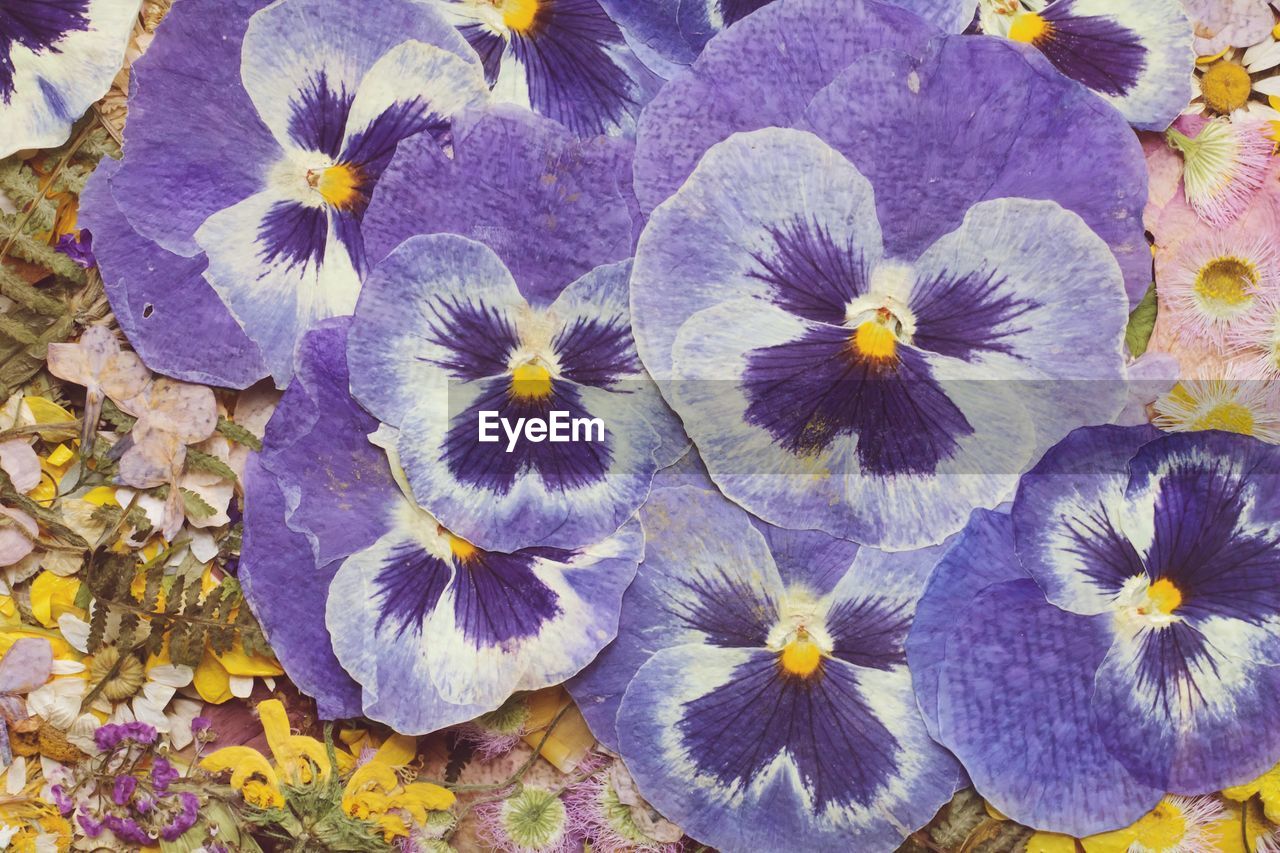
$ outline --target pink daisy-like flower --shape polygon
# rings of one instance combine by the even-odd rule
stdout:
[[[1280,444],[1280,382],[1245,379],[1237,377],[1183,380],[1154,404],[1156,415],[1152,422],[1157,428],[1171,432],[1217,430],[1248,435],[1272,444]]]
[[[1280,254],[1273,245],[1277,219],[1271,204],[1261,203],[1252,206],[1231,229],[1200,230],[1190,234],[1156,254],[1157,291],[1162,311],[1166,311],[1171,330],[1178,341],[1209,343],[1215,350],[1225,351],[1227,339],[1243,323],[1260,311],[1266,300],[1280,293]]]
[[[482,761],[491,761],[508,753],[519,743],[527,731],[530,709],[527,701],[522,697],[512,697],[499,708],[459,727],[457,736],[474,748],[476,756]]]
[[[1239,322],[1232,325],[1226,341],[1235,363],[1244,374],[1252,378],[1280,378],[1280,296],[1270,295],[1261,300],[1261,304]]]
[[[1272,166],[1271,155],[1274,143],[1268,136],[1270,128],[1266,123],[1242,116],[1234,119],[1218,118],[1207,120],[1200,116],[1184,116],[1166,134],[1167,143],[1183,156],[1182,178],[1187,200],[1204,221],[1219,227],[1232,223],[1242,215],[1263,185]]]

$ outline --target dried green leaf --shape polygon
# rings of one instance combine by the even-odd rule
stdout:
[[[1140,303],[1130,315],[1125,338],[1128,349],[1132,357],[1137,358],[1146,353],[1158,314],[1158,303],[1155,284],[1151,283]]]
[[[217,431],[229,440],[247,447],[255,451],[262,451],[262,441],[256,436],[244,427],[223,416],[218,416]]]
[[[205,453],[190,447],[187,452],[187,464],[190,469],[211,473],[223,479],[231,480],[234,484],[237,480],[234,470],[219,458],[211,454]]]

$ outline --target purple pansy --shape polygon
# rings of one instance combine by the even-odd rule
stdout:
[[[1154,806],[1167,791],[1195,796],[1247,781],[1269,769],[1280,754],[1280,722],[1273,711],[1280,697],[1280,490],[1280,450],[1248,437],[1218,432],[1163,435],[1146,427],[1084,427],[1065,438],[1024,478],[1009,515],[979,512],[939,564],[920,605],[907,648],[922,709],[939,740],[958,756],[981,794],[1011,819],[1079,837],[1130,823]]]
[[[621,753],[644,798],[698,841],[725,851],[795,849],[826,851],[894,849],[906,834],[929,821],[956,789],[960,771],[953,758],[930,738],[915,703],[903,648],[921,586],[940,548],[889,555],[814,531],[787,531],[762,524],[709,488],[684,485],[658,488],[640,512],[646,543],[643,563],[624,599],[618,639],[569,687],[596,735]]]
[[[772,0],[631,0],[599,0],[611,16],[631,32],[635,41],[662,59],[678,65],[687,65],[693,62],[710,39],[723,30],[774,1]],[[894,5],[903,7],[949,32],[961,32],[974,20],[974,0],[885,0]],[[840,0],[827,4],[842,15],[854,6],[853,0]],[[846,38],[844,34],[832,32],[832,38]]]
[[[122,64],[142,0],[7,0],[0,8],[0,160],[20,150],[55,147],[66,141],[74,122],[96,101],[106,93]]]
[[[1195,58],[1192,23],[1179,0],[1016,0],[1002,4],[981,3],[980,21],[983,31],[1035,47],[1064,75],[1079,82],[1112,104],[1138,129],[1164,131],[1190,102]]]
[[[681,418],[718,486],[732,499],[771,524],[816,529],[893,550],[935,544],[961,528],[974,506],[994,506],[1011,495],[1019,473],[1075,424],[1109,422],[1125,404],[1121,350],[1127,303],[1118,267],[1106,246],[1078,217],[1050,202],[1011,198],[979,202],[968,210],[961,225],[910,260],[893,253],[893,223],[878,215],[871,184],[846,158],[811,133],[777,128],[739,134],[712,148],[680,191],[655,211],[639,245],[631,289],[639,352]]]
[[[125,164],[110,181],[111,195],[138,234],[180,258],[207,257],[203,275],[263,355],[278,384],[288,382],[296,339],[317,319],[351,312],[366,268],[361,223],[375,185],[402,140],[423,133],[447,145],[453,116],[488,99],[482,71],[474,52],[438,12],[420,1],[390,0],[373,16],[352,5],[321,0],[285,0],[267,6],[258,0],[188,0],[178,8],[157,45],[138,65]],[[172,146],[175,125],[193,127],[181,147]]]
[[[689,69],[673,78],[647,108],[637,133],[635,191],[646,213],[678,191],[710,147],[736,133],[775,126],[811,130],[839,152],[872,182],[888,254],[909,261],[960,225],[970,207],[979,201],[1010,197],[1048,199],[1077,214],[1109,244],[1123,270],[1131,302],[1136,306],[1151,282],[1151,259],[1142,224],[1147,175],[1140,145],[1120,115],[1052,67],[1042,55],[996,39],[942,36],[905,10],[867,0],[777,0],[718,36]]]
[[[415,500],[451,532],[480,547],[509,553],[526,547],[579,548],[604,539],[622,526],[646,497],[654,472],[684,452],[684,435],[641,366],[632,341],[628,295],[629,262],[599,267],[565,288],[551,304],[531,305],[502,261],[488,246],[454,234],[412,237],[381,261],[369,277],[356,309],[349,342],[352,394],[388,428]],[[522,419],[550,423],[563,415],[564,441],[512,438],[507,430]],[[485,445],[486,421],[492,443]]]
[[[585,547],[487,551],[452,533],[406,498],[397,485],[395,460],[369,440],[379,425],[347,395],[347,320],[332,320],[306,335],[300,348],[296,378],[269,424],[262,454],[246,476],[245,540],[240,575],[248,599],[291,677],[305,691],[319,698],[324,716],[364,714],[404,732],[423,733],[464,721],[498,707],[513,691],[535,689],[562,681],[586,665],[615,634],[620,599],[638,564],[642,541],[634,521]]]
[[[435,0],[481,59],[487,81],[497,101],[515,103],[560,122],[578,135],[633,134],[637,115],[663,82],[635,55],[623,31],[602,7],[600,0]]]

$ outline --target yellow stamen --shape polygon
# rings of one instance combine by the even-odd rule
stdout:
[[[359,167],[353,164],[342,163],[308,173],[308,183],[317,190],[326,203],[336,208],[346,210],[356,207],[364,198],[363,186],[364,176]]]
[[[809,639],[806,633],[802,632],[784,647],[779,658],[779,663],[784,671],[800,678],[808,678],[817,670],[821,662],[821,649]]]
[[[1228,256],[1213,259],[1201,268],[1194,283],[1194,289],[1203,301],[1217,308],[1234,308],[1251,302],[1254,297],[1253,292],[1259,281],[1259,274],[1254,265],[1246,260]]]
[[[1202,76],[1200,83],[1206,105],[1214,112],[1223,115],[1227,115],[1246,105],[1252,88],[1252,81],[1247,69],[1237,63],[1223,60],[1209,67]]]
[[[1148,598],[1159,612],[1166,615],[1173,613],[1182,604],[1182,594],[1175,584],[1166,578],[1160,578],[1150,585],[1147,592]]]
[[[447,542],[451,553],[457,562],[467,562],[475,558],[478,552],[476,546],[466,540],[454,535],[447,531],[443,530],[441,531]]]
[[[1041,16],[1032,12],[1024,12],[1015,18],[1008,33],[1008,38],[1015,41],[1031,44],[1039,43],[1049,36],[1052,30],[1052,25]]]
[[[1230,401],[1217,404],[1193,423],[1192,430],[1218,430],[1252,436],[1254,435],[1255,421],[1252,411],[1240,403]]]
[[[515,367],[512,372],[511,394],[515,397],[528,400],[542,399],[550,396],[552,391],[551,373],[548,369],[539,363],[531,361]]]
[[[504,0],[501,4],[503,22],[506,27],[516,32],[526,32],[531,29],[537,16],[539,5],[538,0]]]
[[[887,360],[895,357],[897,340],[895,335],[887,326],[875,321],[867,321],[859,325],[855,333],[853,343],[857,352],[868,358],[876,360]]]

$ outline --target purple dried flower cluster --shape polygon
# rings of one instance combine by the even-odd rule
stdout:
[[[126,723],[103,725],[94,734],[94,740],[99,749],[110,752],[128,740],[142,745],[147,746],[156,743],[157,733],[154,727],[146,723],[134,721]]]

